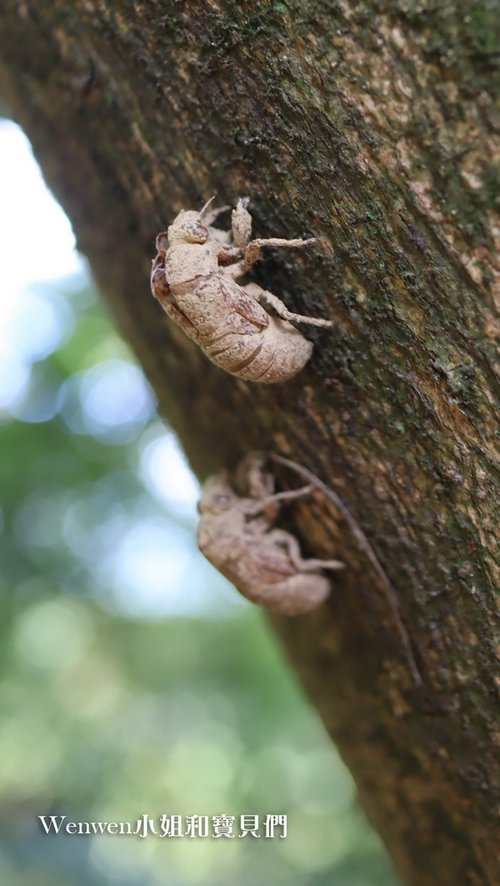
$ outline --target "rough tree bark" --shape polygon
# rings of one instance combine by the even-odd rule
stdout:
[[[335,510],[321,495],[299,509],[297,530],[309,551],[321,556],[343,555],[349,565],[326,606],[307,617],[273,622],[357,782],[362,801],[408,884],[483,884],[496,882],[495,764],[494,565],[494,337],[499,328],[493,312],[495,196],[498,192],[499,118],[493,100],[498,71],[497,1],[356,0],[281,2],[68,0],[5,0],[0,21],[0,92],[31,139],[48,181],[73,221],[80,246],[158,395],[161,410],[178,433],[199,476],[234,463],[251,448],[271,448],[309,467],[343,498],[368,537],[396,591],[411,649],[404,645],[390,599]],[[165,318],[147,290],[154,237],[180,208],[196,207],[214,192],[225,203],[250,193],[260,236],[322,236],[330,249],[297,256],[270,255],[259,276],[295,310],[334,319],[336,332],[307,332],[317,345],[310,365],[291,383],[268,387],[243,383],[215,368]],[[33,236],[26,207],[26,262]]]

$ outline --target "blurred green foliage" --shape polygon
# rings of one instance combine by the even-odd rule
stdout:
[[[82,280],[33,290],[12,327],[12,390],[3,379],[3,409],[0,413],[1,568],[0,883],[15,886],[96,886],[107,884],[190,886],[194,884],[389,886],[397,882],[382,847],[357,807],[352,783],[315,714],[289,672],[260,612],[240,601],[195,550],[193,488],[172,436],[155,418],[153,398],[123,344]],[[287,813],[288,839],[175,839],[45,835],[37,816],[61,813],[76,821],[134,820],[143,814],[221,814]],[[154,485],[157,467],[171,452],[172,473],[167,465],[162,489]]]

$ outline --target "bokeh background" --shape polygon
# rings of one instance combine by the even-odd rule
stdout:
[[[156,416],[154,396],[95,295],[82,259],[76,253],[70,224],[45,187],[24,135],[12,122],[0,121],[0,623],[1,641],[0,722],[0,882],[6,886],[155,886],[301,884],[340,886],[394,886],[398,883],[382,846],[357,805],[352,781],[309,703],[290,672],[261,612],[243,601],[197,552],[195,540],[197,486],[174,436]],[[36,816],[61,813],[76,821],[134,820],[141,815],[287,813],[288,839],[166,839],[117,836],[46,836]]]

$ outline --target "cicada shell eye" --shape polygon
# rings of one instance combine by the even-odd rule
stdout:
[[[165,232],[161,232],[157,235],[156,242],[156,248],[159,254],[166,254],[169,247],[168,232],[164,231]]]
[[[151,289],[153,296],[162,303],[170,300],[171,296],[171,292],[167,280],[165,273],[165,255],[159,252],[152,264],[151,275],[150,277]]]

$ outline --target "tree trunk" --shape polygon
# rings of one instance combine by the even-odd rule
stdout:
[[[29,136],[48,181],[74,223],[79,245],[157,394],[163,414],[178,433],[199,476],[233,465],[252,448],[269,449],[308,467],[341,497],[369,540],[388,579],[374,568],[332,502],[321,494],[293,509],[304,550],[321,557],[341,556],[348,564],[326,606],[303,618],[272,620],[358,785],[361,799],[408,884],[497,883],[498,822],[495,818],[495,722],[494,471],[495,414],[494,213],[498,184],[499,128],[491,87],[498,74],[497,0],[389,3],[383,0],[287,2],[71,0],[4,0],[0,26],[0,92]],[[257,272],[258,279],[300,313],[332,318],[335,331],[306,331],[316,345],[311,363],[291,382],[268,386],[243,382],[214,367],[169,320],[149,294],[148,276],[155,236],[181,208],[197,208],[214,193],[222,203],[250,194],[258,236],[317,236],[327,245],[304,254],[270,254]],[[33,236],[26,206],[26,261]],[[293,485],[292,474],[282,471],[281,483]]]

